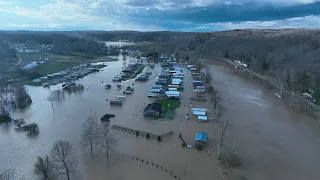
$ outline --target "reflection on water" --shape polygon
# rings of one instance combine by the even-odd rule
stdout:
[[[26,176],[27,180],[34,179],[33,166],[37,156],[43,156],[49,153],[52,145],[55,141],[61,139],[68,140],[72,143],[77,155],[81,160],[82,154],[79,143],[82,130],[82,124],[89,115],[96,114],[99,119],[108,112],[117,116],[111,119],[111,125],[119,125],[159,134],[174,130],[174,136],[166,139],[165,143],[161,143],[118,131],[113,132],[120,141],[118,152],[148,159],[160,163],[169,168],[183,177],[185,164],[187,168],[187,175],[185,179],[197,179],[199,174],[205,179],[216,179],[220,178],[216,168],[214,167],[215,161],[203,152],[182,149],[177,135],[182,132],[187,142],[192,142],[196,131],[205,131],[209,133],[210,142],[214,142],[213,138],[214,134],[219,134],[219,126],[214,124],[204,125],[191,120],[185,121],[184,116],[189,109],[190,97],[192,92],[190,74],[186,71],[184,84],[185,88],[181,96],[181,108],[177,110],[174,121],[160,121],[145,119],[142,112],[144,107],[155,100],[148,98],[147,94],[151,84],[155,82],[154,77],[147,82],[134,82],[135,92],[131,95],[126,95],[123,106],[111,106],[107,100],[113,99],[118,95],[122,95],[122,91],[114,87],[118,84],[112,82],[112,77],[119,73],[123,62],[109,62],[102,72],[94,73],[75,82],[85,85],[83,92],[79,93],[65,93],[64,98],[58,101],[53,101],[54,113],[52,109],[52,104],[47,98],[51,92],[62,87],[57,85],[50,88],[34,87],[28,87],[33,103],[30,107],[24,110],[13,112],[13,118],[24,118],[27,123],[36,122],[40,129],[40,135],[33,137],[29,137],[24,133],[18,133],[9,125],[0,125],[0,144],[1,158],[0,169],[9,168],[16,168],[20,175]],[[250,179],[291,179],[295,180],[306,179],[319,179],[320,175],[316,162],[320,161],[318,150],[320,149],[320,134],[319,127],[313,119],[301,113],[292,110],[274,96],[273,93],[248,80],[240,78],[231,71],[220,66],[212,66],[213,84],[220,92],[225,106],[233,121],[232,131],[236,134],[238,151],[244,159],[244,167],[233,172],[236,174],[243,175]],[[169,179],[154,169],[147,167],[141,169],[142,165],[136,162],[118,160],[125,172],[115,168],[114,172],[110,172],[110,176],[116,178],[124,177],[128,179],[138,176],[138,172],[148,171],[143,178],[147,180],[156,175],[163,179]],[[157,66],[153,71],[153,76],[162,70]],[[105,90],[105,84],[111,84],[113,88]],[[211,143],[209,148],[215,148]]]

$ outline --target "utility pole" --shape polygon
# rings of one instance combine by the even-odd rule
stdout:
[[[185,178],[186,170],[186,165],[185,163],[184,172],[184,176]]]

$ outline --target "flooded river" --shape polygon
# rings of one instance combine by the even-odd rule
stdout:
[[[195,150],[181,147],[181,143],[177,136],[181,131],[186,141],[191,144],[197,131],[207,131],[210,137],[208,149],[215,149],[213,136],[219,134],[219,125],[214,123],[200,124],[195,121],[184,119],[185,112],[189,112],[190,97],[192,93],[190,73],[185,69],[184,88],[181,97],[182,106],[177,110],[175,120],[162,121],[145,118],[142,112],[145,106],[154,100],[147,97],[147,93],[156,76],[162,70],[158,65],[153,71],[149,82],[134,82],[135,92],[125,99],[123,106],[110,106],[106,99],[111,100],[122,93],[115,88],[116,84],[111,81],[112,77],[120,72],[123,62],[109,62],[102,72],[91,74],[76,82],[85,85],[85,91],[70,94],[66,93],[64,99],[53,103],[55,114],[52,110],[51,103],[46,100],[51,91],[59,87],[52,87],[48,89],[40,87],[28,87],[33,103],[30,107],[22,111],[13,112],[13,118],[24,118],[27,123],[35,122],[39,124],[40,132],[38,136],[29,137],[24,133],[16,132],[12,126],[0,125],[0,169],[14,168],[20,176],[25,176],[27,180],[33,180],[35,177],[32,170],[37,156],[43,156],[49,153],[53,143],[57,140],[63,139],[71,142],[79,160],[79,168],[84,179],[104,179],[108,177],[119,180],[132,179],[169,179],[173,177],[162,171],[148,165],[122,158],[122,154],[138,157],[158,164],[173,172],[182,179],[196,179],[200,176],[204,179],[222,179],[216,167],[215,156]],[[320,159],[320,130],[318,122],[302,113],[293,110],[260,85],[240,77],[234,72],[220,65],[211,66],[214,87],[220,91],[225,106],[232,120],[232,124],[229,136],[234,136],[237,143],[238,152],[244,160],[244,165],[241,169],[233,171],[234,175],[244,176],[248,179],[290,179],[294,180],[307,179],[319,179],[320,175],[316,164]],[[103,168],[99,171],[97,166],[96,172],[87,177],[83,174],[89,169],[83,161],[83,153],[80,148],[82,124],[88,116],[95,115],[100,119],[105,113],[111,113],[117,116],[111,119],[111,125],[119,125],[159,134],[174,131],[174,136],[164,138],[162,143],[119,131],[111,131],[119,141],[119,146],[113,156],[112,164],[107,171]],[[112,90],[107,90],[103,87],[107,84],[112,84]],[[125,87],[133,82],[124,82]]]

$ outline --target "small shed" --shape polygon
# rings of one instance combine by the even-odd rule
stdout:
[[[196,132],[195,139],[195,147],[203,147],[206,143],[207,145],[208,139],[208,134],[205,132]]]
[[[161,115],[162,111],[162,105],[158,103],[150,103],[152,104],[148,104],[146,108],[144,110],[144,115],[147,116],[157,116]]]

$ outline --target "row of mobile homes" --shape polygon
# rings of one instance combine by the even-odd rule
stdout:
[[[176,91],[166,91],[165,93],[167,97],[167,98],[172,99],[180,99],[180,92]]]

